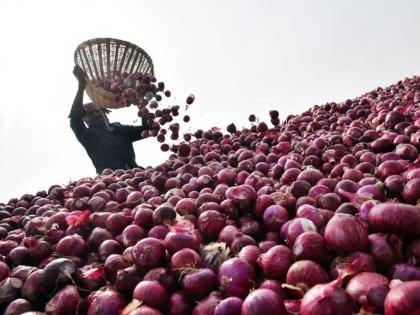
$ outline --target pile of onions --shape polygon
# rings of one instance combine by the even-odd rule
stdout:
[[[159,109],[159,93],[170,96],[164,85],[145,78],[125,76],[117,82],[101,82],[106,87],[119,90],[127,102],[137,102],[133,92],[122,92],[137,85],[140,94],[150,88],[149,102],[140,103],[139,110],[153,122],[149,133],[163,143],[164,149],[174,152],[167,161],[155,167],[114,170],[106,169],[96,178],[84,178],[64,186],[58,185],[0,203],[0,314],[29,314],[208,315],[299,314],[304,315],[359,314],[417,314],[420,303],[420,157],[420,77],[408,78],[386,88],[378,88],[354,99],[314,106],[300,115],[290,115],[281,121],[277,110],[270,111],[270,125],[251,114],[249,118],[251,125],[240,130],[230,123],[225,134],[219,127],[184,135],[184,140],[170,147],[165,142],[166,129],[161,128],[179,114],[179,108]],[[181,126],[174,123],[168,127],[175,142]],[[192,94],[185,102],[189,105],[195,100]]]

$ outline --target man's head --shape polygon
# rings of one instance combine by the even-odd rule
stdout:
[[[104,127],[108,126],[109,122],[107,115],[110,111],[106,109],[100,107],[94,103],[88,103],[83,105],[86,112],[85,117],[84,115],[83,119],[89,127]]]

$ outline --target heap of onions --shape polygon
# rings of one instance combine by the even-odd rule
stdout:
[[[64,186],[54,184],[48,189],[0,203],[0,314],[31,314],[204,315],[297,314],[307,315],[354,314],[417,314],[420,303],[420,158],[420,77],[408,78],[386,88],[378,88],[354,99],[314,106],[300,115],[290,115],[280,123],[278,110],[269,111],[271,126],[250,114],[251,126],[240,130],[230,123],[225,134],[220,127],[193,132],[171,147],[165,143],[166,129],[161,127],[179,114],[179,108],[159,109],[159,92],[170,96],[164,85],[145,78],[126,76],[115,82],[102,82],[104,88],[115,89],[128,102],[132,102],[155,123],[150,134],[163,143],[164,149],[174,151],[168,160],[158,166],[125,170],[105,170],[97,178],[84,178]],[[182,125],[173,123],[169,128],[175,141]],[[137,104],[143,92],[150,92],[142,102]],[[187,106],[194,102],[194,96],[186,98]],[[134,96],[132,84],[139,89]]]

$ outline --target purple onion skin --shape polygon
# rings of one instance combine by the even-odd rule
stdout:
[[[293,253],[296,258],[301,260],[305,259],[312,260],[321,264],[326,263],[329,259],[329,255],[327,245],[323,237],[317,232],[310,231],[302,234],[297,237],[293,245]]]
[[[160,265],[163,260],[165,256],[165,248],[162,242],[156,239],[152,238],[145,238],[137,243],[132,249],[132,254],[134,262],[139,269],[142,270],[146,269],[147,270]]]
[[[87,315],[105,315],[116,314],[124,308],[127,303],[120,294],[108,287],[104,287],[99,290],[92,292],[90,296],[86,299],[90,300],[87,311]]]
[[[353,251],[361,250],[365,248],[368,243],[368,233],[365,227],[358,219],[353,216],[345,214],[336,214],[327,224],[324,233],[324,237],[328,245],[337,251],[341,253],[347,253]]]
[[[406,282],[404,281],[420,280],[420,268],[406,263],[397,263],[391,267],[389,274],[391,279],[396,279]]]
[[[375,205],[370,211],[368,219],[369,225],[374,231],[385,233],[391,233],[406,238],[413,238],[420,235],[420,208],[412,205],[388,202]]]
[[[328,275],[321,265],[309,260],[301,260],[292,264],[287,273],[286,278],[286,283],[296,286],[300,288],[305,292],[316,284],[320,284],[328,282]]]
[[[283,278],[291,265],[293,261],[293,252],[287,247],[283,245],[278,245],[273,247],[265,253],[260,255],[257,261],[258,264],[261,268],[266,276],[270,278]]]
[[[218,274],[218,284],[221,291],[227,296],[234,296],[238,297],[242,299],[246,297],[252,288],[255,280],[255,271],[253,267],[247,262],[239,258],[232,258],[224,262],[223,262],[219,269]]]
[[[190,314],[191,310],[187,296],[182,292],[181,291],[177,291],[177,292],[172,293],[169,299],[168,314],[169,315],[185,315]]]
[[[47,304],[45,308],[46,314],[57,315],[67,315],[77,314],[79,306],[82,300],[76,287],[69,285],[67,285],[55,294],[52,298]]]
[[[154,308],[152,308],[148,306],[143,305],[128,314],[131,315],[163,315],[160,311]]]
[[[342,288],[336,285],[334,280],[332,283],[316,285],[307,292],[302,300],[301,307],[301,315],[333,315],[337,314],[344,315],[353,315],[355,310],[353,302],[349,294]]]
[[[240,298],[236,297],[228,297],[220,302],[216,307],[214,314],[215,315],[241,315],[241,309],[243,302]]]
[[[276,293],[268,289],[258,289],[253,291],[247,296],[242,305],[241,311],[241,315],[257,315],[261,314],[270,315],[287,315],[287,312],[282,300]]]
[[[201,299],[208,295],[216,286],[217,279],[215,274],[212,269],[206,268],[195,270],[185,275],[182,280],[182,286],[184,291],[189,296],[197,300]]]
[[[418,314],[419,310],[420,290],[420,281],[408,281],[397,285],[390,290],[386,297],[384,306],[385,310],[385,314],[390,315],[405,315],[410,314],[414,315]]]
[[[216,307],[220,302],[222,300],[220,292],[216,291],[214,291],[206,298],[201,301],[195,306],[193,310],[192,315],[214,315],[214,312]]]
[[[353,300],[358,302],[362,304],[366,301],[367,295],[371,289],[379,286],[388,285],[388,279],[382,275],[377,273],[371,272],[362,272],[352,277],[346,287],[347,293],[351,296]]]
[[[340,273],[345,272],[352,272],[356,273],[365,272],[376,272],[376,266],[374,258],[370,255],[366,253],[357,251],[343,256],[337,256],[334,260],[330,265],[330,276],[332,279],[336,279]]]
[[[7,307],[4,312],[4,315],[18,315],[22,314],[26,312],[31,312],[32,308],[31,304],[27,300],[20,298],[11,302]]]

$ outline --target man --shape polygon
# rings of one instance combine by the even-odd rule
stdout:
[[[78,140],[82,144],[93,163],[98,174],[101,174],[104,169],[108,168],[113,170],[120,169],[130,169],[138,166],[135,160],[135,154],[133,146],[133,142],[142,139],[141,132],[148,129],[146,119],[142,118],[142,126],[128,126],[117,123],[110,123],[107,116],[108,110],[100,107],[93,103],[83,104],[83,95],[86,83],[84,71],[80,67],[76,66],[73,72],[78,81],[78,90],[76,95],[69,115],[70,121],[70,125]]]

